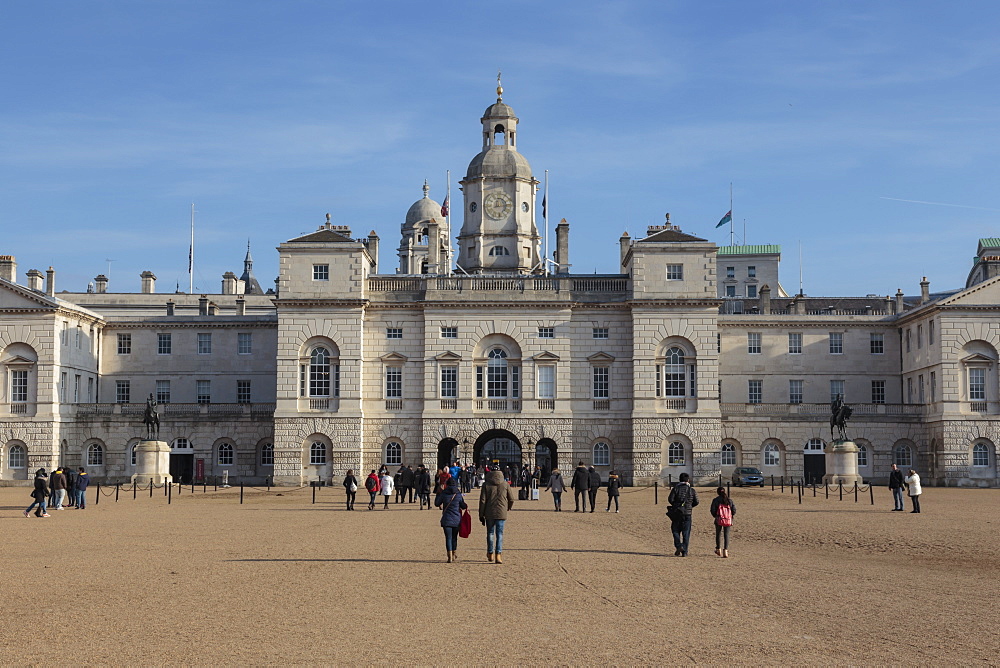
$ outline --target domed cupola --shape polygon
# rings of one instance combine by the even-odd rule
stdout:
[[[400,262],[398,273],[404,274],[449,273],[451,260],[450,238],[450,229],[441,204],[429,198],[429,186],[426,179],[423,186],[423,197],[410,206],[401,227],[401,241],[398,251]],[[438,240],[436,244],[429,241],[434,238]]]
[[[539,237],[535,221],[535,196],[539,182],[533,177],[530,164],[516,149],[519,120],[510,106],[502,101],[503,90],[498,73],[497,101],[487,108],[482,118],[482,150],[470,162],[465,178],[461,181],[464,203],[462,231],[459,236],[459,253],[456,257],[457,264],[467,272],[527,273],[539,267]]]

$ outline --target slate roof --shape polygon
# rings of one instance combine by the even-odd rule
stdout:
[[[349,242],[353,242],[354,240],[333,230],[325,229],[321,229],[317,231],[300,237],[289,240],[287,243],[291,243],[300,242],[304,243],[327,242],[336,242],[340,243]]]

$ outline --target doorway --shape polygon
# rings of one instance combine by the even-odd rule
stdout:
[[[458,457],[458,441],[452,438],[446,438],[439,442],[437,453],[437,467],[439,470],[444,467],[450,466]]]
[[[173,481],[183,484],[191,484],[193,481],[194,467],[194,454],[183,454],[171,453],[170,458],[169,472]]]
[[[826,471],[825,465],[826,461],[824,450],[824,444],[821,439],[815,438],[809,440],[804,448],[803,455],[803,475],[805,484],[822,484]]]
[[[558,468],[557,445],[552,439],[544,438],[539,440],[535,447],[535,465],[541,467],[541,477],[540,484],[545,484],[548,480],[553,468]]]
[[[486,432],[478,438],[474,447],[474,461],[477,466],[488,466],[502,470],[512,467],[515,471],[520,470],[522,462],[522,450],[519,440],[511,433],[505,430],[495,429]]]

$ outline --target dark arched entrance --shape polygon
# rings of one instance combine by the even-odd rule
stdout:
[[[452,438],[445,438],[439,443],[437,455],[437,468],[440,469],[453,463],[458,457],[458,441]]]
[[[474,447],[474,461],[477,466],[489,465],[491,468],[498,467],[502,470],[510,465],[519,470],[522,463],[522,450],[519,440],[511,433],[505,430],[493,429],[482,434],[477,440]]]
[[[541,485],[545,485],[553,468],[558,467],[557,448],[556,444],[552,439],[544,438],[539,440],[535,447],[535,465],[539,466],[542,470]]]

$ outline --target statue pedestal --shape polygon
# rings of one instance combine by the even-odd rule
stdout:
[[[848,485],[855,483],[861,484],[863,481],[857,470],[857,458],[858,448],[854,442],[849,441],[835,441],[826,447],[825,452],[826,473],[823,479],[824,483],[835,485],[841,483]]]
[[[169,470],[171,448],[166,442],[143,440],[136,447],[136,473],[130,479],[139,486],[149,485],[150,481],[159,486],[165,482],[172,482]]]

